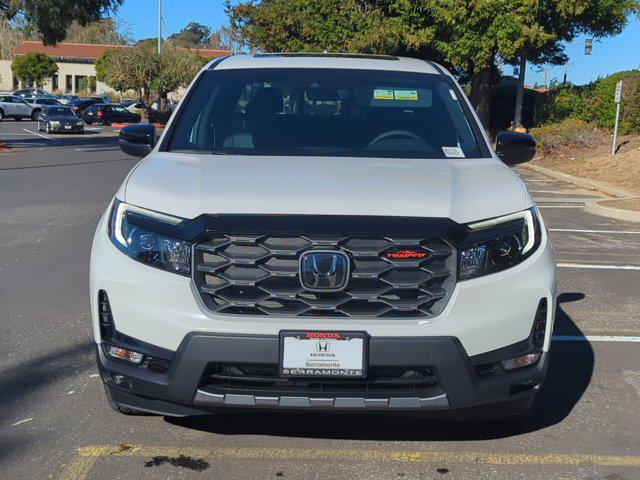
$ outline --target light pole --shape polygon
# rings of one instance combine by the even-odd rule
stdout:
[[[158,28],[157,47],[157,51],[158,55],[161,55],[162,49],[161,37],[162,29],[162,0],[158,0]]]

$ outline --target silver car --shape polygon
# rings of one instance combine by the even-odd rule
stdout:
[[[29,118],[35,121],[40,113],[40,108],[36,108],[17,96],[9,94],[0,94],[0,122],[5,118],[12,118],[18,121],[22,120],[24,118]]]

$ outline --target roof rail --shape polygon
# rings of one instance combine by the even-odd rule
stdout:
[[[398,61],[399,57],[391,55],[365,54],[349,53],[310,52],[289,52],[279,53],[262,53],[254,54],[254,58],[266,58],[289,57],[319,57],[342,58],[349,58],[368,59],[383,60]]]

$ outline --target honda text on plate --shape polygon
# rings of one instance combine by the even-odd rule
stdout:
[[[131,170],[99,223],[93,243],[91,263],[91,300],[98,364],[110,403],[120,412],[185,416],[240,409],[319,411],[409,412],[467,420],[490,416],[517,417],[528,411],[545,378],[555,306],[555,257],[541,215],[521,179],[507,165],[531,160],[536,142],[527,134],[504,132],[498,135],[494,152],[463,91],[450,74],[437,64],[410,58],[321,54],[261,54],[232,56],[212,61],[198,74],[160,138],[151,124],[123,128],[119,141],[124,152],[145,158]]]

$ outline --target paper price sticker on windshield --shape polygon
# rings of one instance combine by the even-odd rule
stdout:
[[[394,96],[396,100],[415,101],[419,100],[418,99],[418,94],[417,90],[394,90]]]
[[[460,147],[442,147],[443,152],[447,158],[465,158],[465,155],[463,151]]]
[[[375,89],[373,95],[375,100],[393,100],[394,98],[394,94],[393,90],[389,89]]]

